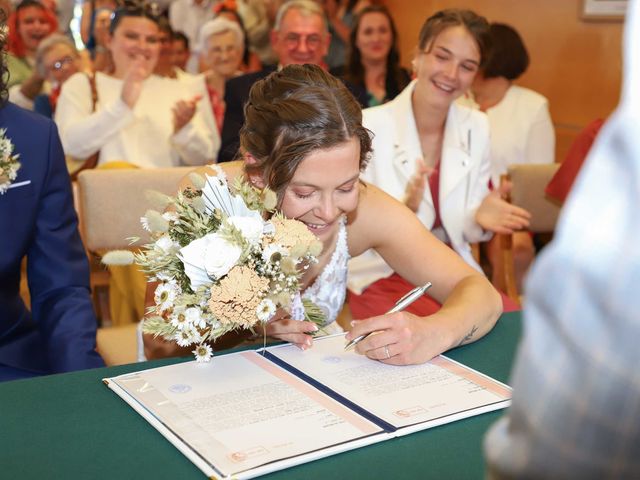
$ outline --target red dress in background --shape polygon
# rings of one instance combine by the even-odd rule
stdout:
[[[566,157],[545,189],[545,193],[551,198],[563,204],[574,182],[585,159],[588,154],[597,135],[604,123],[604,119],[597,119],[589,124],[581,131],[573,142]]]

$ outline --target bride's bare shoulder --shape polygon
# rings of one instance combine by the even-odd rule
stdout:
[[[190,173],[195,173],[203,176],[206,175],[213,176],[217,174],[216,167],[221,168],[231,183],[236,177],[243,174],[243,161],[234,161],[232,162],[226,162],[219,164],[211,164],[199,167],[191,172]],[[182,190],[193,186],[192,182],[188,174],[180,181],[179,189]]]

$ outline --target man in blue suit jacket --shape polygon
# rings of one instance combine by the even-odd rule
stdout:
[[[14,154],[18,154],[21,167],[8,190],[0,196],[0,381],[102,366],[103,362],[95,350],[96,322],[90,297],[88,263],[78,232],[70,182],[56,126],[51,120],[0,100],[0,128],[6,129],[5,136],[14,144]],[[27,276],[31,299],[31,312],[27,309],[19,293],[21,259],[27,257]],[[1,99],[7,98],[4,82],[0,82]],[[0,63],[0,73],[4,72],[4,58]]]

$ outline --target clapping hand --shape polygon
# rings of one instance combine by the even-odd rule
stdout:
[[[486,196],[476,212],[475,219],[480,226],[486,230],[502,234],[510,234],[514,232],[528,227],[531,216],[529,212],[508,202],[503,199],[511,190],[511,183],[505,182],[498,189],[491,192]]]
[[[413,211],[417,212],[424,195],[427,179],[435,170],[434,168],[426,166],[422,158],[418,158],[416,161],[416,170],[409,180],[405,189],[404,204]]]
[[[138,55],[125,75],[121,95],[123,102],[127,104],[132,110],[139,99],[143,86],[143,82],[152,74],[152,67],[143,54]]]
[[[200,101],[203,95],[197,95],[189,100],[181,100],[176,102],[172,110],[173,112],[173,117],[174,133],[179,132],[183,127],[189,123],[195,114],[198,101]]]

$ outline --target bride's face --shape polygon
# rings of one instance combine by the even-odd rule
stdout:
[[[332,238],[339,225],[339,220],[341,216],[352,211],[357,207],[359,196],[359,164],[360,144],[355,137],[330,149],[316,150],[307,156],[299,165],[284,192],[281,208],[284,215],[301,221],[322,241]]]

